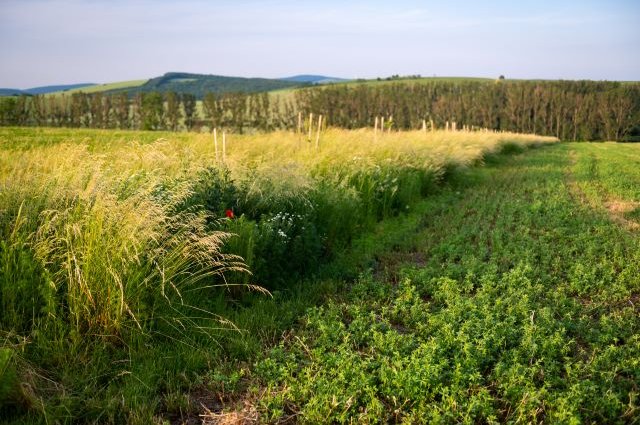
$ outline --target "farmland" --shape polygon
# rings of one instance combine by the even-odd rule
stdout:
[[[638,238],[638,146],[567,144],[541,149],[473,171],[424,204],[420,214],[388,252],[377,255],[373,273],[363,273],[349,292],[307,312],[297,328],[266,355],[254,369],[260,384],[251,389],[258,410],[272,419],[294,416],[304,422],[407,422],[636,423],[640,415],[637,402],[640,362],[638,295],[640,288],[640,246]],[[628,206],[624,212],[610,209],[613,202]]]
[[[554,138],[506,133],[456,131],[381,132],[327,128],[299,134],[283,131],[248,135],[212,134],[75,129],[4,128],[0,130],[0,355],[2,415],[12,421],[31,423],[74,422],[145,423],[194,419],[317,422],[518,422],[634,422],[640,415],[637,404],[640,354],[638,307],[640,250],[638,228],[640,149],[637,145],[560,143]]]
[[[63,94],[68,95],[81,92],[89,94],[92,93],[107,92],[115,90],[129,89],[134,88],[140,86],[144,84],[149,80],[143,79],[141,80],[133,80],[102,84],[95,85],[88,87],[55,92],[49,94],[49,96],[59,96]]]

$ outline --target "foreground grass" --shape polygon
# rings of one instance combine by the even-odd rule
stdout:
[[[364,273],[347,293],[307,312],[294,329],[253,368],[253,384],[244,399],[244,410],[230,414],[268,421],[293,420],[304,423],[358,422],[447,423],[505,422],[526,423],[637,423],[640,419],[638,396],[640,380],[640,242],[637,231],[612,219],[604,199],[615,197],[621,202],[637,202],[639,181],[636,163],[640,149],[636,146],[567,144],[537,150],[469,173],[445,191],[421,205],[421,220],[406,218],[412,229],[392,252],[378,253],[374,273]],[[253,400],[253,408],[248,410],[246,400]]]

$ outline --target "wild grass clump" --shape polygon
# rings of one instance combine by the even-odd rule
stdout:
[[[3,176],[1,202],[4,207],[1,218],[4,235],[2,254],[7,260],[3,262],[2,300],[3,304],[2,323],[9,328],[15,328],[17,318],[6,323],[10,316],[25,317],[14,310],[14,299],[24,299],[26,294],[15,293],[22,288],[30,293],[28,299],[41,299],[38,308],[32,308],[31,326],[42,320],[52,319],[64,322],[72,333],[79,336],[91,333],[120,335],[127,328],[149,330],[149,322],[158,318],[157,310],[177,309],[176,305],[187,306],[189,298],[184,293],[195,291],[200,283],[223,284],[222,275],[226,270],[245,270],[239,257],[221,253],[222,244],[232,235],[219,231],[210,231],[207,226],[208,213],[204,210],[188,209],[177,211],[176,206],[192,193],[188,184],[174,184],[170,191],[162,190],[161,180],[152,174],[126,172],[118,175],[110,170],[108,164],[79,147],[60,145],[40,150],[36,149],[22,154],[2,152],[2,169],[13,167]],[[38,288],[27,288],[27,282],[41,282]],[[20,328],[24,329],[29,324],[21,323]]]
[[[241,274],[248,272],[240,257],[222,251],[222,247],[232,234],[210,228],[210,215],[205,209],[177,208],[193,192],[186,182],[171,185],[171,191],[163,190],[164,177],[145,170],[115,170],[98,155],[91,154],[85,145],[58,144],[22,151],[0,150],[0,322],[2,332],[12,332],[27,338],[27,350],[50,354],[45,362],[52,364],[66,361],[65,357],[77,351],[102,350],[106,346],[125,346],[149,339],[174,339],[188,341],[200,334],[210,334],[210,329],[231,326],[200,301],[214,295],[217,287],[235,284],[223,277],[230,272]],[[4,390],[7,405],[34,405],[25,401],[24,392],[9,382]],[[20,377],[32,369],[28,361],[18,363],[6,361]],[[14,358],[15,349],[2,342],[3,353]]]

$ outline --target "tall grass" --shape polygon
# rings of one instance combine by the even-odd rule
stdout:
[[[3,327],[25,329],[46,318],[64,319],[76,332],[119,333],[125,326],[141,329],[168,304],[186,304],[181,288],[207,282],[206,286],[221,284],[224,270],[245,272],[241,260],[231,254],[242,254],[255,264],[254,233],[268,229],[221,222],[225,209],[231,209],[259,224],[270,220],[271,230],[281,235],[310,222],[322,238],[325,250],[363,229],[367,224],[403,210],[432,187],[448,169],[467,166],[508,145],[525,146],[554,139],[505,133],[457,132],[405,132],[374,136],[371,130],[350,131],[330,129],[322,134],[319,150],[300,135],[284,132],[255,135],[235,135],[228,137],[226,162],[218,161],[210,135],[183,135],[146,133],[125,133],[97,131],[40,130],[25,134],[22,130],[3,129],[0,135],[0,224],[2,232],[2,312],[0,317]],[[225,228],[245,234],[247,240],[232,242],[240,251],[223,253],[223,245],[232,236]]]
[[[208,212],[196,209],[176,211],[176,206],[191,194],[188,183],[174,184],[169,192],[161,187],[166,176],[134,164],[153,154],[147,146],[128,145],[127,152],[119,151],[118,161],[107,159],[106,155],[91,153],[86,145],[65,143],[22,151],[7,149],[0,151],[0,188],[0,223],[3,235],[0,321],[4,328],[27,330],[52,322],[63,323],[71,335],[82,336],[88,333],[119,335],[126,329],[149,330],[149,321],[167,317],[167,311],[184,311],[190,302],[183,292],[196,290],[199,285],[208,286],[224,284],[223,273],[228,270],[245,270],[240,258],[221,252],[222,244],[232,235],[219,231],[210,231],[207,227]]]

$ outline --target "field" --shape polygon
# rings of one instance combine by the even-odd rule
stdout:
[[[401,242],[375,258],[373,273],[363,273],[349,292],[307,312],[298,327],[256,364],[255,371],[259,384],[252,388],[255,404],[272,419],[293,416],[304,422],[396,422],[637,423],[640,417],[637,400],[640,364],[639,312],[640,271],[638,146],[563,144],[537,150],[469,173],[423,205],[414,220],[403,219]]]
[[[375,135],[372,130],[327,130],[309,135],[285,132],[217,137],[217,146],[210,134],[6,128],[0,130],[0,405],[2,418],[21,423],[90,422],[119,423],[249,421],[319,423],[348,422],[567,422],[638,422],[640,263],[640,147],[634,145],[557,143],[556,139],[506,133],[464,132],[397,132]]]
[[[51,93],[47,96],[52,96],[64,94],[71,94],[79,92],[90,94],[93,93],[105,92],[113,90],[117,90],[133,88],[140,86],[146,83],[149,79],[144,79],[140,80],[133,80],[102,84],[97,85],[88,87]]]

